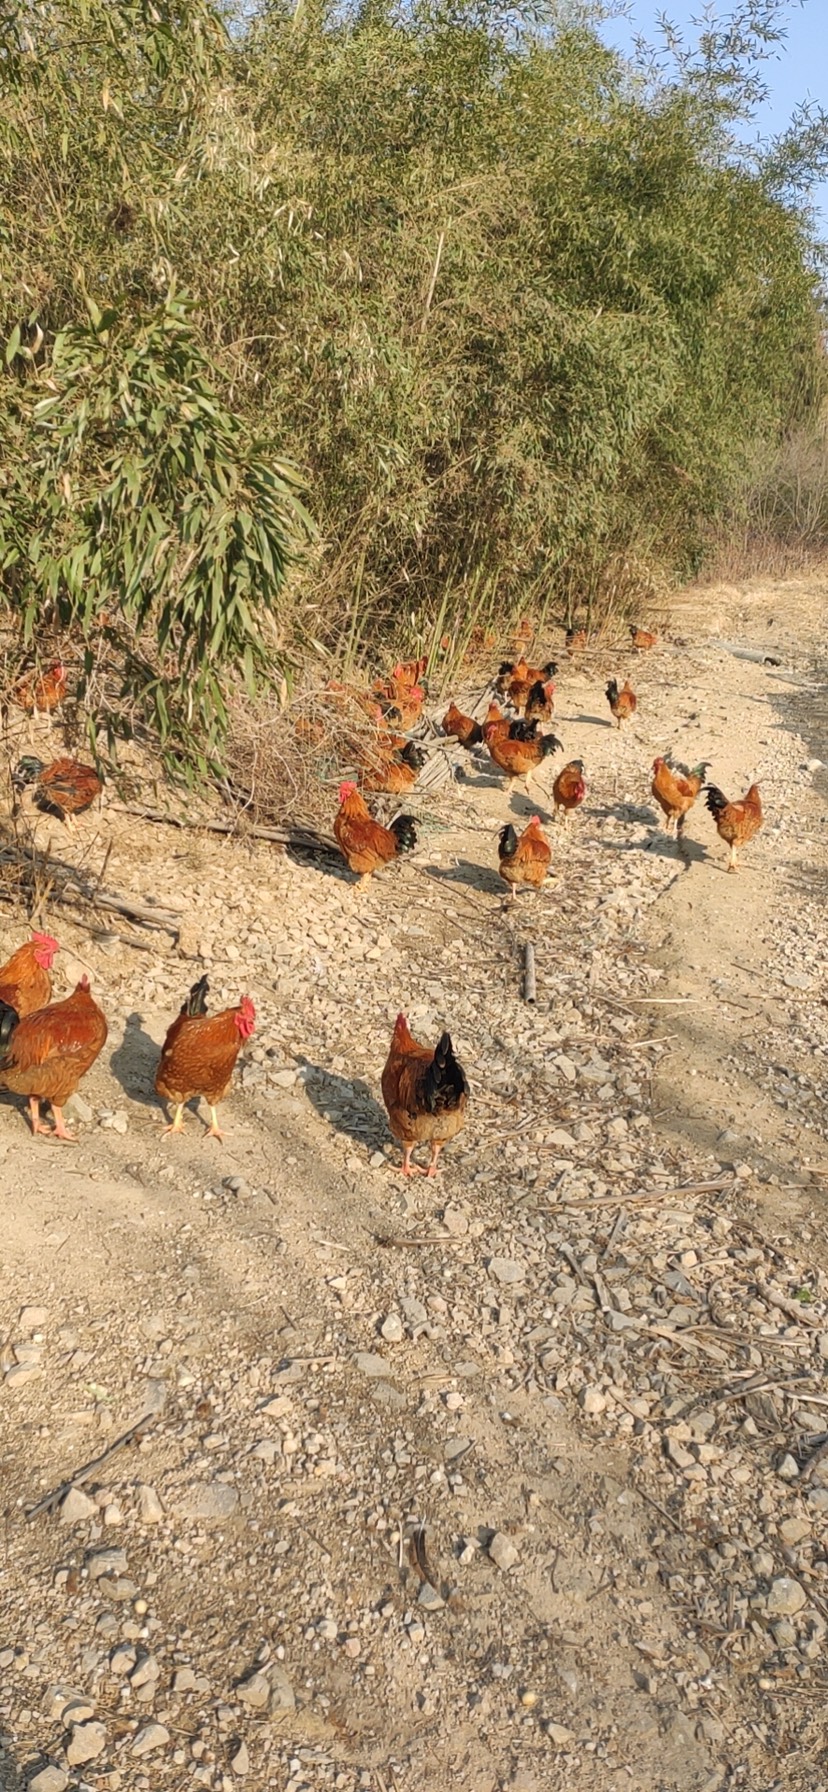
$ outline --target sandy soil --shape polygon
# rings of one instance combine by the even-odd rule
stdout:
[[[685,594],[651,656],[599,651],[561,672],[555,730],[587,767],[588,804],[567,829],[553,828],[554,880],[507,913],[496,869],[498,828],[544,802],[550,761],[530,804],[479,760],[462,759],[464,778],[411,803],[422,821],[419,853],[358,892],[340,866],[131,820],[113,803],[58,850],[107,867],[106,884],[180,913],[179,937],[126,924],[95,937],[57,910],[43,915],[61,940],[60,989],[86,968],[110,1019],[110,1044],[84,1085],[73,1151],[30,1139],[18,1103],[0,1105],[5,1197],[0,1404],[4,1530],[0,1639],[0,1787],[229,1788],[359,1792],[684,1791],[828,1787],[823,1737],[828,1601],[823,1463],[828,1345],[825,942],[826,780],[814,762],[824,746],[825,586],[814,580],[772,588]],[[158,1045],[187,988],[206,968],[215,1004],[252,992],[260,1021],[225,1110],[226,1146],[205,1139],[206,1115],[189,1114],[183,1138],[166,1139],[151,1085]],[[379,1098],[379,1075],[398,1008],[427,1041],[448,1024],[472,1086],[469,1121],[436,1182],[402,1183]],[[735,796],[758,776],[768,819],[735,878],[702,804],[678,847],[662,833],[649,793],[651,759],[669,747]],[[26,1512],[147,1414],[137,1433],[56,1510]],[[613,671],[630,672],[641,706],[628,731],[611,729],[602,688]],[[537,947],[538,1002],[521,999],[525,940]],[[6,916],[0,947],[18,943],[23,919]],[[732,656],[725,643],[778,659],[776,667]]]

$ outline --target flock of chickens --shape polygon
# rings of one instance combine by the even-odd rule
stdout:
[[[50,970],[59,944],[48,934],[35,932],[0,969],[0,1087],[28,1099],[32,1131],[71,1143],[62,1110],[105,1046],[108,1023],[84,976],[70,996],[53,1004]],[[402,1174],[436,1175],[441,1149],[463,1127],[470,1089],[446,1031],[433,1049],[413,1040],[404,1014],[398,1015],[382,1077],[382,1092],[392,1134],[403,1148]],[[229,1089],[239,1051],[255,1030],[255,1008],[249,997],[215,1015],[207,1012],[208,981],[204,976],[193,987],[165,1036],[155,1076],[155,1093],[175,1111],[167,1132],[182,1132],[185,1104],[199,1096],[208,1103],[211,1120],[208,1136],[222,1140],[216,1110]],[[443,733],[469,752],[484,747],[492,763],[509,779],[530,780],[562,743],[542,727],[554,714],[556,663],[533,666],[524,657],[500,665],[485,720],[478,722],[451,703],[442,721]],[[376,726],[373,744],[351,743],[365,790],[400,795],[414,786],[426,756],[410,735],[420,719],[425,698],[425,659],[398,664],[369,697],[339,685],[328,688],[358,702]],[[719,834],[729,847],[728,871],[737,870],[737,853],[763,825],[759,789],[754,783],[741,801],[731,803],[715,785],[705,785],[707,762],[690,769],[664,756],[653,763],[651,791],[663,812],[667,831],[680,837],[687,815],[703,789]],[[333,833],[349,868],[363,879],[417,845],[414,817],[401,813],[387,828],[373,817],[355,781],[342,782]],[[17,790],[33,784],[37,802],[68,821],[98,796],[102,783],[93,769],[66,758],[47,766],[29,755],[20,761],[13,781]],[[539,817],[534,814],[519,836],[511,823],[501,829],[498,845],[499,872],[514,899],[519,888],[539,889],[549,872],[552,854]],[[67,677],[59,664],[41,677],[20,680],[13,694],[21,709],[48,713],[62,701]],[[585,801],[586,785],[582,760],[571,760],[558,773],[551,788],[555,812],[566,820]],[[606,701],[619,728],[635,714],[638,700],[630,685],[606,684]],[[575,626],[567,631],[566,650],[572,660],[587,646],[587,630]],[[632,649],[643,653],[657,645],[654,633],[632,627]],[[418,1144],[429,1144],[431,1157],[425,1170],[411,1160]],[[41,1121],[41,1103],[52,1106],[54,1131]]]

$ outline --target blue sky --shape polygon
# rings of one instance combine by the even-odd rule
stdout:
[[[758,117],[755,135],[772,136],[783,130],[796,104],[809,98],[828,109],[828,0],[790,0],[784,23],[787,35],[784,43],[775,47],[771,59],[764,64],[763,78],[769,89],[769,96]],[[659,40],[657,17],[663,13],[680,29],[687,40],[694,41],[699,32],[692,22],[703,14],[705,0],[628,0],[628,16],[605,24],[604,35],[622,50],[629,49],[637,33],[656,44]],[[828,237],[828,182],[824,182],[813,196],[823,234]],[[734,11],[736,0],[714,0],[712,10],[718,18],[725,18]]]

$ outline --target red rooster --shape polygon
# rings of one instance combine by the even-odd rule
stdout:
[[[210,1107],[211,1123],[207,1136],[223,1140],[217,1118],[217,1105],[227,1094],[241,1046],[252,1036],[255,1026],[255,1008],[251,999],[244,995],[237,1006],[212,1015],[207,1014],[208,981],[205,975],[193,986],[179,1014],[169,1028],[163,1045],[155,1079],[155,1090],[161,1099],[173,1103],[175,1110],[173,1121],[164,1131],[174,1133],[183,1131],[183,1111],[187,1101],[202,1095]]]
[[[33,1134],[44,1133],[63,1142],[75,1142],[64,1125],[62,1109],[100,1053],[106,1041],[108,1029],[105,1017],[91,996],[88,977],[84,976],[70,997],[18,1019],[10,1007],[0,1017],[0,1086],[28,1098]],[[40,1101],[50,1102],[56,1124],[52,1133],[40,1120]]]

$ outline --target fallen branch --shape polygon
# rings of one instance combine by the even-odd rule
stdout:
[[[47,863],[54,872],[48,887],[49,902],[68,903],[81,902],[98,909],[123,915],[143,925],[174,933],[178,932],[182,918],[179,913],[148,904],[146,900],[119,895],[82,881],[74,869],[50,860]],[[25,865],[35,873],[37,869],[33,855],[23,849],[0,849],[0,865]],[[59,873],[68,873],[62,881]]]
[[[167,825],[186,831],[206,831],[228,835],[240,832],[245,837],[251,837],[310,851],[329,853],[341,856],[335,839],[309,828],[276,828],[253,825],[239,829],[238,821],[227,821],[215,818],[191,821],[160,811],[125,805],[112,805],[113,811],[157,824]]]
[[[100,1454],[86,1463],[69,1478],[27,1510],[26,1516],[30,1521],[44,1511],[54,1511],[72,1489],[83,1485],[95,1471],[107,1464],[115,1454],[153,1427],[158,1415],[153,1412],[143,1415]]]

